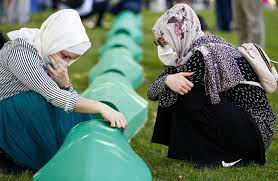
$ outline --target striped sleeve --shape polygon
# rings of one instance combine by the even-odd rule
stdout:
[[[60,89],[56,82],[49,77],[40,64],[40,58],[36,51],[32,46],[25,43],[21,43],[13,47],[12,51],[11,51],[9,59],[8,66],[9,71],[13,73],[13,75],[17,77],[20,81],[30,89],[37,92],[47,99],[47,101],[54,105],[54,106],[62,108],[66,111],[73,111],[74,108],[80,96],[75,92],[68,91]]]

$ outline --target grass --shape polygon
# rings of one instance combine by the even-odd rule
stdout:
[[[246,167],[239,168],[219,169],[194,169],[190,163],[184,161],[180,161],[167,158],[167,147],[156,144],[151,144],[150,142],[154,125],[156,112],[157,104],[149,101],[149,116],[144,128],[131,140],[131,144],[134,150],[142,157],[149,167],[152,173],[154,181],[197,180],[237,180],[248,181],[267,180],[271,181],[278,180],[278,134],[275,135],[271,146],[268,153],[268,160],[265,166],[261,166],[251,164]],[[97,51],[105,42],[106,38],[105,32],[109,30],[112,17],[108,15],[104,29],[87,29],[90,38],[93,46],[82,58],[70,68],[70,76],[74,85],[79,92],[83,91],[87,86],[87,74],[91,67],[96,63],[98,58]],[[145,83],[137,90],[140,95],[146,99],[146,92],[149,85],[160,73],[163,67],[157,57],[156,49],[152,41],[153,37],[150,29],[160,14],[145,11],[143,12],[144,20],[144,40],[142,44],[144,51],[144,57],[142,62],[145,72]],[[278,59],[278,14],[278,10],[265,11],[266,43],[266,51],[272,59]],[[26,172],[19,175],[0,175],[0,180],[9,180],[26,181],[32,179],[32,173]],[[49,12],[45,12],[33,16],[32,22],[26,26],[30,27],[38,27],[41,23],[49,14]],[[215,17],[213,11],[203,11],[199,13],[202,14],[211,28],[215,26]],[[237,45],[236,33],[218,33],[212,28],[212,32],[222,36],[228,41]],[[278,94],[276,93],[269,96],[273,110],[278,116]],[[0,25],[0,31],[5,33],[18,28],[21,26],[7,25]]]

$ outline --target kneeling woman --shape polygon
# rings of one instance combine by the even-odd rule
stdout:
[[[73,90],[69,81],[69,77],[67,71],[67,66],[71,64],[90,48],[91,44],[77,12],[69,9],[59,11],[50,16],[42,25],[40,29],[31,29],[25,28],[11,32],[8,35],[11,40],[4,45],[0,52],[0,147],[7,156],[18,165],[22,167],[36,170],[39,169],[57,152],[69,130],[80,122],[93,119],[90,113],[99,113],[106,119],[110,121],[112,127],[126,128],[127,123],[122,113],[116,111],[102,103],[96,101],[83,98]]]
[[[270,145],[274,131],[275,123],[275,117],[268,102],[265,91],[259,87],[240,83],[243,81],[259,81],[251,67],[239,53],[234,46],[224,41],[224,39],[214,35],[205,35],[201,30],[199,21],[194,11],[188,6],[184,4],[177,4],[160,17],[154,26],[153,30],[158,41],[159,39],[158,54],[161,61],[167,66],[163,73],[150,85],[148,92],[148,98],[154,101],[158,101],[159,104],[152,142],[163,144],[169,146],[168,157],[170,158],[193,161],[197,166],[206,167],[229,166],[243,164],[253,161],[259,164],[264,164],[266,160],[266,152]]]

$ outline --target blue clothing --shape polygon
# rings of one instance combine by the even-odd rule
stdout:
[[[121,13],[119,12],[126,10],[134,12],[132,13],[137,13],[137,14],[141,12],[143,4],[142,0],[120,0],[120,1],[114,8],[113,6],[111,10],[110,11],[115,14]]]
[[[231,28],[232,18],[232,13],[231,0],[216,0],[216,10],[217,26],[218,30],[223,31],[231,31],[232,27]]]
[[[54,106],[39,94],[33,91],[26,91],[28,92],[23,92],[0,101],[0,147],[14,162],[23,167],[38,170],[52,158],[58,150],[72,127],[83,121],[89,120],[93,119],[91,114],[85,114],[70,112],[66,112],[62,109]]]

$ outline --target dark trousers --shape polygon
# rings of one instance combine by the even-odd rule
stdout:
[[[6,42],[7,41],[4,37],[0,31],[0,50]]]
[[[177,102],[171,108],[165,108],[159,107],[152,141],[158,143],[164,144],[169,146],[168,157],[176,159],[187,160],[197,163],[208,163],[222,161],[226,161],[230,162],[240,159],[247,163],[253,161],[263,165],[265,161],[265,156],[264,148],[260,132],[251,116],[246,112],[242,111],[224,98],[222,98],[219,104],[212,105],[208,96],[206,96],[203,86],[195,84],[194,88],[186,96],[180,96]]]
[[[93,10],[89,13],[85,15],[81,16],[81,19],[85,19],[91,17],[93,15],[97,14],[98,16],[96,24],[97,27],[101,27],[102,25],[104,16],[106,11],[107,11],[108,7],[108,1],[104,1],[99,3],[94,3],[93,8]]]
[[[223,31],[231,31],[232,13],[231,0],[216,0],[216,10],[217,26],[218,30]]]

